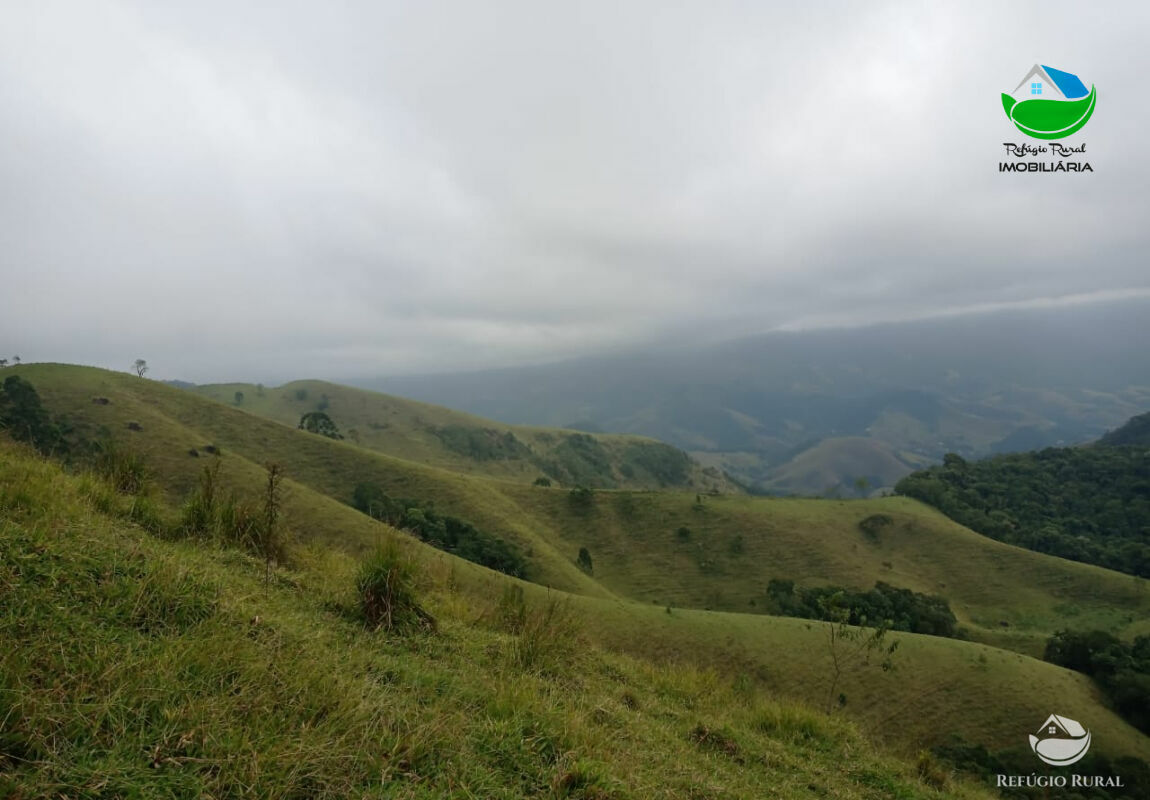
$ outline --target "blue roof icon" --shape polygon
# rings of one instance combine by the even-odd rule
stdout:
[[[1089,91],[1078,77],[1074,74],[1043,65],[1043,69],[1052,81],[1067,99],[1075,99],[1087,96]]]

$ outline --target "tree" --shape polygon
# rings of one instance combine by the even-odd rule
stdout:
[[[8,363],[8,359],[4,358],[0,358],[0,368],[6,367]]]
[[[301,416],[298,428],[303,430],[333,439],[344,439],[336,425],[327,414],[321,411],[312,411]]]
[[[593,574],[593,569],[592,560],[589,552],[586,547],[581,547],[578,553],[576,564],[579,568],[588,574]]]
[[[829,716],[837,703],[840,707],[846,704],[846,695],[842,693],[836,694],[845,670],[869,666],[871,657],[876,654],[883,658],[879,665],[884,672],[893,669],[891,657],[899,645],[897,640],[887,644],[886,635],[891,627],[888,620],[876,626],[868,626],[865,616],[857,626],[850,625],[851,609],[844,603],[842,591],[836,593],[819,601],[825,619],[831,620],[826,628],[830,667],[829,684],[825,711]]]
[[[0,387],[0,429],[7,430],[14,439],[30,443],[42,453],[50,454],[65,447],[64,432],[58,424],[52,422],[32,384],[17,375],[11,375],[5,379]]]
[[[139,358],[134,361],[133,366],[138,376],[142,378],[145,373],[150,369],[145,359]]]
[[[234,401],[236,405],[242,405],[244,398],[244,393],[241,391],[236,391],[234,394]]]

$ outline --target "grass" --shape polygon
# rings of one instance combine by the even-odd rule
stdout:
[[[948,777],[940,790],[920,779],[915,763],[879,751],[851,724],[728,682],[715,671],[683,665],[658,665],[581,643],[578,659],[570,657],[567,635],[504,632],[484,622],[498,609],[458,589],[450,570],[427,564],[411,579],[441,623],[437,633],[374,633],[346,614],[356,562],[338,553],[303,553],[299,569],[282,571],[269,591],[262,588],[262,564],[240,552],[187,541],[162,540],[101,509],[92,498],[93,479],[70,476],[19,448],[0,442],[0,589],[0,793],[17,796],[154,797],[186,796],[483,798],[779,798],[989,797],[972,785]],[[529,596],[528,617],[540,609],[543,628],[555,628],[557,618]],[[525,661],[519,646],[530,635],[533,655]]]
[[[1016,747],[1057,697],[1062,714],[1090,720],[1098,750],[1150,759],[1150,742],[1104,708],[1088,679],[1033,659],[1047,636],[1060,626],[1101,627],[1126,635],[1144,631],[1149,602],[1145,582],[993,542],[951,522],[923,505],[903,498],[833,501],[697,495],[693,492],[593,492],[584,505],[574,506],[568,490],[455,473],[308,434],[158,383],[94,369],[39,364],[20,367],[54,413],[68,413],[87,434],[111,430],[126,449],[142,457],[169,505],[181,502],[195,486],[206,460],[187,453],[210,443],[221,449],[221,490],[257,501],[268,460],[285,468],[284,525],[297,553],[321,553],[349,588],[356,572],[344,559],[366,555],[396,533],[341,503],[361,479],[379,483],[390,495],[434,499],[437,507],[518,544],[530,559],[532,584],[517,582],[409,541],[412,555],[425,570],[447,573],[457,592],[444,601],[450,606],[486,608],[510,586],[518,586],[533,609],[562,596],[590,646],[641,661],[702,669],[802,703],[819,704],[826,697],[824,627],[819,623],[766,617],[752,604],[772,577],[795,578],[801,585],[837,584],[863,589],[880,579],[918,591],[944,595],[977,643],[901,634],[895,674],[861,670],[846,677],[844,713],[872,737],[909,756],[954,734],[992,748]],[[875,536],[865,535],[858,523],[879,513],[893,520]],[[593,577],[574,564],[580,547],[587,547],[594,562]],[[95,501],[125,521],[116,496],[104,497]],[[430,607],[447,635],[454,618]],[[139,421],[142,431],[127,431],[128,420]],[[110,398],[107,405],[91,403],[92,395]]]
[[[735,488],[716,471],[704,472],[703,468],[684,459],[678,465],[673,448],[643,437],[625,435],[579,434],[566,429],[509,425],[425,403],[321,381],[307,380],[264,389],[252,384],[216,384],[193,387],[196,394],[293,427],[305,412],[321,409],[333,419],[349,442],[377,452],[458,472],[529,483],[545,475],[558,484],[632,488],[658,488],[669,484],[701,491],[716,489],[731,491]],[[243,393],[243,402],[235,403],[236,392]]]

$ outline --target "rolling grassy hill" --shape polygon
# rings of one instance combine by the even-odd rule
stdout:
[[[330,554],[277,573],[272,586],[261,586],[262,566],[238,552],[156,538],[122,519],[126,502],[97,478],[72,475],[0,439],[0,721],[0,792],[7,796],[163,797],[184,796],[483,798],[740,798],[752,796],[874,798],[990,797],[988,791],[879,751],[853,725],[727,682],[714,672],[683,666],[659,666],[588,645],[571,622],[537,633],[517,633],[500,625],[495,603],[454,587],[451,568],[425,572],[418,593],[438,619],[437,632],[393,635],[370,631],[356,616],[349,558]]]
[[[276,388],[247,384],[216,384],[191,387],[192,392],[295,427],[304,413],[318,409],[331,416],[349,442],[393,456],[456,471],[530,483],[541,476],[568,486],[582,485],[599,488],[655,488],[674,486],[704,491],[736,491],[718,470],[704,470],[673,447],[638,436],[581,433],[557,428],[511,426],[445,408],[370,391],[319,381],[296,381]]]
[[[568,594],[589,640],[615,654],[715,668],[729,680],[740,676],[761,691],[821,706],[827,696],[825,624],[764,616],[752,604],[772,577],[790,577],[810,586],[831,583],[867,589],[878,578],[905,587],[944,595],[978,643],[900,633],[897,673],[860,668],[848,677],[846,712],[871,736],[898,750],[940,744],[952,734],[993,749],[1017,749],[1056,697],[1062,713],[1090,721],[1100,753],[1150,758],[1150,741],[1105,709],[1089,679],[1031,658],[1048,634],[1071,623],[1129,633],[1150,609],[1145,585],[1128,577],[986,540],[905,497],[850,501],[791,500],[681,492],[598,491],[577,502],[567,490],[451,472],[306,433],[162,384],[102,370],[34,364],[13,370],[35,384],[51,411],[69,416],[84,435],[112,434],[125,447],[142,454],[170,503],[183,499],[205,462],[204,445],[221,448],[221,476],[232,490],[256,494],[266,459],[282,462],[291,478],[285,513],[299,545],[338,560],[364,552],[392,531],[345,505],[356,482],[371,481],[397,496],[433,499],[437,506],[517,544],[528,554],[531,580]],[[411,547],[425,565],[449,573],[463,605],[489,602],[512,580],[414,543]],[[864,536],[858,522],[880,512],[892,520],[874,539]],[[580,546],[588,547],[595,561],[592,576],[573,565]],[[527,583],[532,597],[544,591]]]
[[[190,458],[188,451],[212,443],[224,450],[224,478],[251,485],[267,460],[283,463],[293,483],[308,487],[323,498],[292,501],[302,538],[338,542],[354,551],[370,546],[373,522],[356,513],[350,529],[328,521],[337,507],[342,521],[354,487],[363,481],[377,485],[390,495],[433,501],[437,508],[517,545],[526,554],[531,580],[566,591],[632,598],[655,604],[760,614],[770,578],[788,578],[809,586],[831,584],[866,590],[878,580],[945,597],[972,638],[1039,656],[1045,638],[1061,627],[1097,627],[1120,634],[1150,614],[1150,588],[1130,577],[1004,545],[975,534],[926,506],[901,497],[853,501],[767,498],[670,492],[595,492],[580,505],[567,490],[485,478],[417,464],[290,428],[152,381],[95,369],[31,365],[20,370],[39,388],[49,406],[77,421],[90,437],[105,429],[143,454],[176,499],[190,491],[206,457]],[[878,513],[890,517],[892,523],[876,537],[865,536],[858,523]],[[594,565],[593,578],[575,566],[575,557],[582,546],[589,549]],[[92,397],[107,397],[109,405],[93,404]],[[128,422],[137,422],[142,431],[128,431]]]
[[[891,487],[906,474],[929,463],[927,459],[909,452],[897,451],[879,439],[868,437],[837,437],[824,440],[794,456],[777,468],[770,470],[763,486],[768,490],[815,494],[829,490],[851,495],[857,491],[855,483],[860,478],[867,482],[864,492],[882,487]]]

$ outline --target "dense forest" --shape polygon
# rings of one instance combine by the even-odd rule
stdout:
[[[836,620],[836,610],[846,610],[846,622],[855,625],[885,626],[893,630],[948,637],[956,636],[956,619],[945,599],[896,587],[880,581],[869,591],[853,591],[839,587],[829,586],[796,589],[793,580],[771,579],[767,589],[767,609],[772,614],[810,619]]]
[[[1132,418],[1121,427],[1104,435],[1099,439],[1098,444],[1105,446],[1150,446],[1150,412]]]
[[[1141,731],[1150,734],[1150,636],[1139,636],[1130,644],[1105,631],[1094,630],[1081,632],[1061,631],[1048,641],[1044,655],[1045,660],[1088,675],[1095,680],[1111,702],[1115,710]]]
[[[926,502],[961,524],[990,537],[1036,551],[1150,578],[1150,452],[1141,447],[1096,446],[1076,448],[1050,448],[1035,452],[999,456],[971,463],[954,454],[946,455],[943,464],[907,476],[895,486],[897,492]]]

